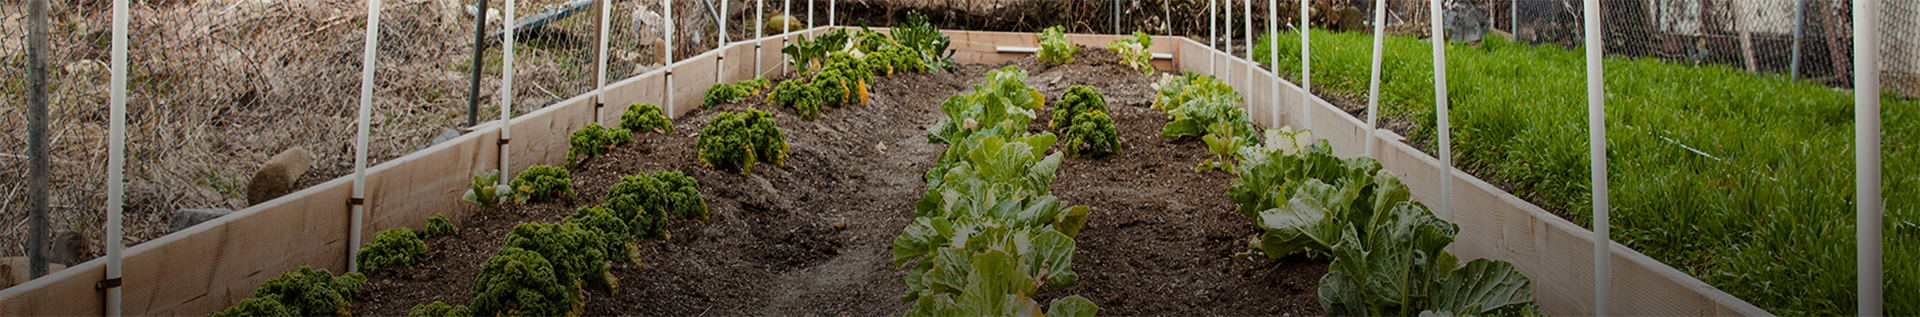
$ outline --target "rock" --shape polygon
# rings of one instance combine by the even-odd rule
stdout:
[[[443,128],[442,132],[429,141],[429,143],[416,148],[413,152],[418,152],[439,144],[449,141],[462,135],[460,131],[452,128]]]
[[[234,212],[233,210],[225,209],[190,209],[182,209],[175,212],[169,223],[169,227],[171,231],[178,231]]]
[[[29,267],[30,263],[28,257],[7,257],[5,258],[0,258],[0,289],[8,288],[16,285],[23,284],[32,279],[30,275]],[[48,265],[48,274],[62,270],[67,266],[49,261]]]
[[[47,255],[49,263],[58,263],[68,265],[74,265],[79,260],[81,256],[86,254],[90,249],[89,241],[79,232],[68,230],[57,230],[53,239],[49,243]]]
[[[312,167],[314,158],[312,154],[303,149],[296,147],[284,151],[270,158],[251,179],[248,189],[248,205],[256,205],[286,195],[293,190],[294,182]]]

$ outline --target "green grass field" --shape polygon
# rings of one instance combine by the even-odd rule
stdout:
[[[1815,84],[1793,83],[1780,76],[1758,75],[1720,66],[1695,66],[1654,60],[1609,58],[1605,61],[1612,238],[1747,301],[1780,315],[1854,315],[1856,298],[1853,121],[1852,94]],[[1580,50],[1530,46],[1492,39],[1479,46],[1448,46],[1448,87],[1456,165],[1496,184],[1512,183],[1515,195],[1574,215],[1581,226],[1591,225],[1584,58]],[[1916,160],[1920,121],[1917,102],[1886,96],[1882,104],[1883,188],[1886,200],[1885,243],[1886,314],[1920,316],[1920,215],[1915,212],[1920,196],[1920,160]],[[1407,36],[1387,39],[1381,95],[1382,119],[1404,114],[1419,127],[1407,137],[1432,146],[1435,122],[1430,44]],[[1367,96],[1372,36],[1366,33],[1322,33],[1313,34],[1312,80],[1318,86],[1362,97]],[[1300,60],[1298,34],[1280,34],[1281,73],[1297,74]],[[1264,36],[1254,53],[1256,60],[1266,61],[1268,41]]]

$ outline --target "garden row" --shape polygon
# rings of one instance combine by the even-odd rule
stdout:
[[[1649,59],[1604,61],[1607,96],[1611,238],[1771,312],[1784,315],[1850,314],[1855,307],[1854,209],[1851,94],[1810,83],[1797,83],[1720,66],[1695,66]],[[1582,227],[1591,224],[1583,57],[1576,51],[1522,45],[1491,38],[1478,46],[1448,46],[1448,78],[1454,158],[1458,167],[1545,208],[1569,216]],[[1920,199],[1920,178],[1916,178],[1915,136],[1920,136],[1920,102],[1883,96],[1884,195],[1887,199],[1885,275],[1887,294],[1915,294],[1920,291]],[[1409,37],[1387,37],[1378,99],[1382,120],[1410,123],[1411,131],[1400,131],[1423,149],[1436,149],[1429,45]],[[1313,33],[1313,73],[1322,90],[1356,97],[1367,94],[1372,36],[1359,33]],[[1278,72],[1297,73],[1300,40],[1293,34],[1281,34]],[[1920,314],[1920,296],[1888,296],[1889,314]],[[1267,61],[1269,42],[1263,39],[1253,50],[1254,60]]]

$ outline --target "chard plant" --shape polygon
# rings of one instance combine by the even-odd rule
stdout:
[[[548,165],[533,165],[518,175],[511,183],[514,193],[513,201],[517,203],[525,203],[547,201],[567,196],[573,193],[570,181],[570,174],[566,169]]]
[[[781,52],[787,56],[789,65],[798,68],[804,73],[810,73],[819,68],[821,60],[825,58],[830,52],[846,49],[853,36],[844,29],[834,29],[811,39],[802,34],[797,41],[782,48]]]
[[[673,130],[672,122],[664,116],[663,111],[660,107],[651,103],[629,105],[629,109],[623,113],[620,128],[632,131],[650,131],[664,135],[671,134]]]
[[[1038,37],[1040,45],[1040,50],[1038,53],[1038,59],[1053,65],[1058,65],[1071,63],[1076,60],[1071,56],[1078,51],[1079,47],[1071,43],[1067,38],[1064,32],[1066,28],[1056,25],[1056,26],[1045,28]]]
[[[699,157],[704,167],[715,169],[724,168],[738,168],[742,175],[750,174],[755,161],[771,163],[784,167],[784,159],[787,155],[788,145],[771,114],[760,110],[748,110],[741,112],[723,112],[712,118],[700,134],[696,142],[699,149]]]
[[[382,231],[376,234],[373,239],[357,253],[356,262],[361,270],[372,271],[382,267],[400,265],[411,267],[418,262],[418,258],[426,252],[426,245],[414,231],[408,228],[400,227]]]
[[[1114,51],[1121,56],[1121,61],[1123,65],[1142,71],[1146,75],[1150,75],[1157,70],[1150,64],[1153,58],[1152,53],[1147,50],[1152,44],[1152,37],[1141,31],[1135,31],[1132,38],[1116,39],[1108,44],[1107,48]]]
[[[461,200],[466,202],[473,203],[489,210],[498,208],[500,204],[507,201],[512,191],[511,187],[499,181],[499,170],[495,170],[483,173],[476,173],[471,182],[470,190],[465,193]]]
[[[437,214],[429,218],[423,229],[423,239],[429,239],[456,234],[458,230],[443,214]]]
[[[950,73],[954,71],[954,61],[952,57],[954,50],[949,49],[951,39],[942,33],[928,21],[926,17],[915,11],[910,11],[907,15],[906,22],[891,29],[891,34],[896,42],[905,47],[912,49],[920,60],[920,64],[929,69],[941,69]]]
[[[588,125],[572,133],[569,138],[570,145],[567,156],[567,160],[570,167],[577,167],[579,163],[591,158],[606,154],[615,146],[631,141],[631,131],[621,128],[606,128],[596,123],[589,123]]]

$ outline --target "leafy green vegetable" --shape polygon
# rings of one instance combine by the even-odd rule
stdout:
[[[802,79],[795,79],[783,82],[769,94],[768,99],[781,105],[792,109],[805,120],[815,120],[818,116],[824,103],[822,94],[816,86],[808,84]]]
[[[470,190],[463,195],[462,201],[476,204],[488,209],[495,209],[502,203],[507,201],[512,190],[508,185],[499,182],[499,170],[493,170],[485,173],[476,173],[472,180]]]
[[[1038,54],[1038,59],[1053,65],[1065,64],[1074,62],[1075,60],[1071,55],[1078,51],[1079,47],[1069,42],[1064,32],[1065,28],[1057,25],[1056,26],[1045,28],[1038,37],[1041,48]]]
[[[384,266],[403,265],[410,267],[417,263],[417,259],[425,253],[426,245],[411,229],[403,227],[389,229],[377,233],[372,241],[357,253],[357,263],[362,270],[372,271]]]
[[[982,134],[1009,137],[1025,131],[1025,126],[1036,117],[1034,111],[1045,105],[1045,97],[1025,83],[1028,74],[1016,66],[1010,65],[1001,69],[989,72],[983,85],[974,85],[974,93],[952,96],[940,106],[948,118],[935,123],[928,131],[928,142],[938,144],[951,144],[973,134]]]
[[[1240,159],[1238,149],[1244,146],[1259,143],[1260,137],[1255,126],[1245,110],[1235,106],[1244,100],[1231,87],[1213,77],[1188,73],[1182,76],[1165,76],[1153,85],[1159,92],[1154,108],[1165,110],[1174,120],[1163,126],[1161,137],[1170,139],[1186,136],[1200,136],[1215,156],[1195,168],[1200,170],[1211,169],[1228,170],[1232,168],[1232,162]]]
[[[428,304],[417,305],[410,309],[407,316],[410,317],[465,317],[474,316],[472,310],[467,306],[452,306],[440,301],[436,301]]]
[[[677,215],[683,219],[696,219],[705,223],[708,219],[707,207],[699,193],[698,181],[677,171],[661,171],[651,175],[643,173],[623,177],[620,182],[609,188],[606,201],[602,206],[610,211],[616,218],[626,220],[635,236],[665,239],[669,237],[667,230],[669,215]]]
[[[570,315],[580,312],[583,308],[576,281],[563,282],[556,278],[556,267],[539,253],[519,248],[503,248],[500,253],[484,263],[471,288],[471,312],[477,316],[523,315],[538,316],[557,316]]]
[[[1097,156],[1112,153],[1120,152],[1121,146],[1117,136],[1117,132],[1112,120],[1104,111],[1091,111],[1077,115],[1072,126],[1065,133],[1066,142],[1064,148],[1068,157],[1076,157],[1083,153]]]
[[[751,94],[746,90],[731,84],[723,83],[715,83],[706,91],[702,103],[702,109],[707,109],[720,104],[727,103],[738,102]]]
[[[224,311],[214,313],[209,316],[350,316],[351,299],[359,294],[366,277],[359,273],[349,273],[336,277],[326,270],[315,270],[308,266],[302,266],[263,283],[252,298]]]
[[[623,113],[620,128],[632,131],[651,131],[661,134],[671,134],[673,130],[672,122],[665,117],[661,108],[651,103],[629,105],[629,109]]]
[[[569,225],[576,225],[580,227],[595,231],[601,238],[598,244],[602,254],[614,259],[628,260],[639,266],[640,262],[637,248],[634,244],[633,234],[627,220],[619,217],[611,210],[601,206],[590,206],[580,208],[576,212],[565,217],[561,223]]]
[[[602,252],[603,238],[599,232],[575,223],[548,224],[544,223],[522,223],[514,228],[505,238],[502,249],[517,248],[536,252],[551,263],[555,279],[563,283],[571,283],[574,288],[579,288],[579,283],[588,282],[603,285],[607,289],[617,292],[618,286],[617,280],[607,271],[609,266],[606,254]],[[579,295],[574,293],[575,301]]]
[[[1072,126],[1077,115],[1088,112],[1105,112],[1107,109],[1104,97],[1092,87],[1083,85],[1075,85],[1068,88],[1063,94],[1060,101],[1056,103],[1048,127],[1054,129],[1065,129]]]
[[[739,167],[742,175],[751,173],[752,166],[755,161],[772,163],[784,167],[784,159],[787,154],[788,146],[781,131],[777,126],[771,114],[760,110],[749,110],[741,112],[722,112],[711,119],[696,141],[699,151],[699,158],[705,168]]]
[[[424,236],[423,239],[431,239],[437,237],[452,235],[457,233],[458,229],[442,214],[436,214],[428,219],[427,223],[424,227],[423,232]]]
[[[570,134],[570,146],[567,157],[570,166],[576,166],[579,162],[608,153],[615,146],[630,141],[632,136],[630,130],[619,128],[608,129],[596,123],[588,123],[588,125]]]
[[[1157,70],[1150,64],[1153,58],[1152,53],[1147,50],[1152,44],[1152,38],[1142,31],[1135,31],[1133,39],[1117,39],[1109,43],[1107,48],[1114,51],[1121,56],[1121,64],[1143,71],[1146,75],[1150,75]]]
[[[834,29],[810,40],[805,35],[801,35],[797,41],[782,48],[781,52],[788,56],[789,64],[798,68],[804,73],[811,72],[819,68],[818,62],[827,56],[829,52],[838,51],[847,48],[848,43],[851,39],[851,35],[844,29]]]
[[[511,183],[515,194],[514,199],[515,203],[524,203],[546,201],[573,194],[569,172],[565,169],[548,165],[533,165],[518,175]]]
[[[947,48],[952,40],[928,22],[927,18],[916,11],[910,11],[907,15],[906,22],[895,26],[891,31],[893,37],[897,43],[916,52],[915,56],[922,60],[919,64],[924,65],[928,68],[942,69],[950,73],[954,71],[952,55],[954,51]]]

